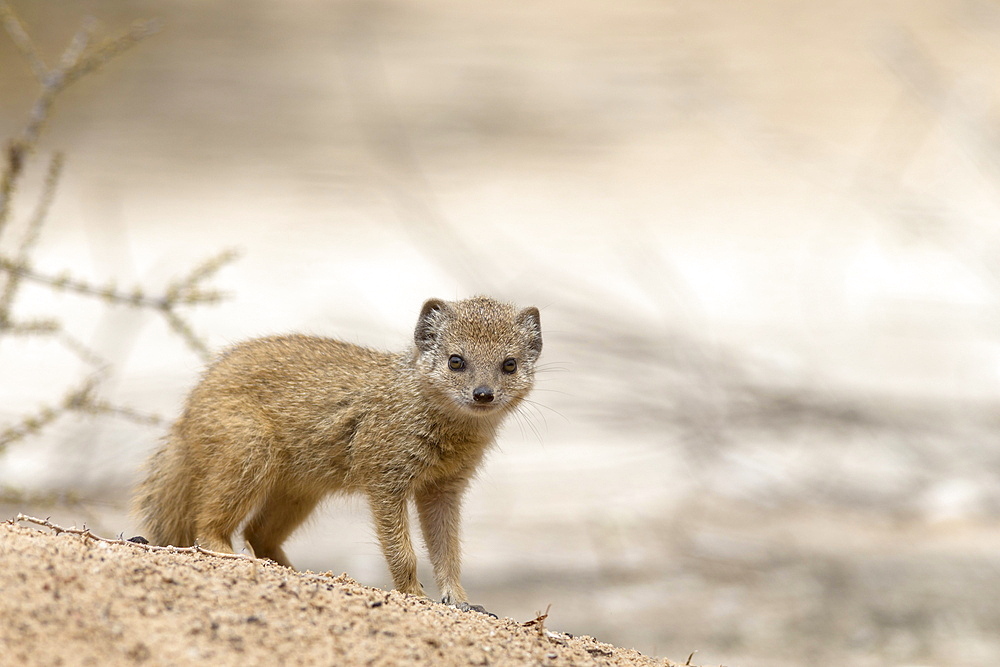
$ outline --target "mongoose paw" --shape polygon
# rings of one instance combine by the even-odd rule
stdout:
[[[472,611],[478,612],[490,616],[494,618],[498,618],[498,616],[488,611],[481,605],[474,605],[467,602],[460,602],[453,605],[458,609],[465,612]]]

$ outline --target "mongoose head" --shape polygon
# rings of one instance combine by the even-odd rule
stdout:
[[[431,299],[424,304],[415,331],[416,363],[426,380],[425,387],[436,401],[442,401],[466,414],[480,417],[501,415],[520,404],[533,386],[535,365],[542,348],[539,310],[533,307],[518,310],[514,306],[485,297],[474,298],[453,302]]]

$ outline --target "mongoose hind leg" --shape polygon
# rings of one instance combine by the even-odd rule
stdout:
[[[197,504],[194,510],[194,532],[196,543],[207,549],[232,554],[232,535],[254,507],[261,504],[263,493],[262,480],[266,479],[266,469],[259,457],[251,457],[239,468],[230,461],[216,461],[214,469],[209,471],[201,481],[196,495]],[[232,475],[234,467],[240,474]]]
[[[203,498],[194,511],[194,540],[197,545],[206,549],[222,553],[233,553],[231,537],[245,515],[249,510],[250,502],[236,503],[226,502],[224,497],[215,495],[210,499]]]
[[[196,531],[195,544],[200,547],[208,550],[221,553],[234,553],[232,546],[231,538],[232,532],[236,529],[236,524],[221,524],[216,521],[209,520],[207,521],[198,521]]]
[[[281,489],[274,489],[244,528],[244,536],[257,558],[267,558],[287,567],[293,567],[281,546],[288,537],[308,516],[319,502],[320,497],[304,494],[297,495]]]

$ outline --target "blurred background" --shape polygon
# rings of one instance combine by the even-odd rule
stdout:
[[[422,300],[486,293],[542,310],[545,364],[530,405],[510,423],[467,500],[464,581],[476,604],[525,621],[552,604],[548,626],[682,661],[731,665],[996,665],[1000,650],[1000,4],[991,0],[702,2],[665,0],[484,3],[452,0],[307,2],[18,0],[11,3],[51,66],[88,15],[102,34],[116,34],[140,18],[158,18],[162,30],[61,95],[13,205],[9,236],[31,216],[52,151],[66,151],[65,173],[31,262],[37,271],[158,292],[205,259],[232,247],[242,254],[208,281],[231,296],[221,304],[190,309],[190,325],[213,351],[250,336],[301,330],[393,350],[408,344]],[[167,427],[72,412],[0,452],[5,517],[24,511],[111,535],[137,531],[126,504],[139,467]],[[18,319],[52,318],[110,368],[98,391],[103,400],[172,420],[204,362],[156,313],[61,293],[27,281],[12,308]],[[60,398],[93,369],[58,336],[0,336],[0,428]],[[391,584],[360,500],[332,499],[294,539],[289,554],[298,567],[343,572],[374,587]],[[39,84],[7,35],[0,32],[0,138],[15,137],[27,121]]]

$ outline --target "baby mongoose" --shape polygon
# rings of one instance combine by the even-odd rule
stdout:
[[[293,335],[254,339],[229,349],[209,368],[191,394],[164,444],[149,459],[133,505],[153,544],[184,546],[196,544],[214,551],[232,552],[231,535],[244,523],[243,536],[256,555],[290,566],[281,545],[324,497],[333,492],[355,492],[367,495],[379,540],[397,591],[425,596],[416,576],[416,559],[410,538],[408,502],[414,500],[442,601],[469,609],[467,595],[460,583],[460,499],[504,417],[516,409],[530,391],[542,343],[538,309],[519,309],[483,296],[455,302],[430,299],[423,306],[414,332],[414,346],[404,353],[386,353],[327,338]]]

